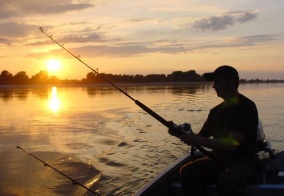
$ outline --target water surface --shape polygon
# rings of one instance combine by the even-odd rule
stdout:
[[[189,148],[173,137],[167,134],[167,128],[153,118],[136,105],[133,101],[109,85],[87,85],[80,86],[0,86],[0,177],[0,195],[82,195],[86,193],[85,189],[72,184],[69,180],[58,174],[35,159],[15,147],[18,145],[88,187],[102,195],[131,195],[152,178],[189,150]],[[172,120],[178,124],[185,122],[191,123],[194,131],[198,132],[206,118],[210,109],[222,101],[215,93],[210,84],[183,84],[153,85],[117,84],[134,98],[142,102],[167,120]],[[273,146],[277,151],[284,148],[283,141],[284,137],[283,130],[283,90],[284,84],[242,84],[239,91],[253,100],[256,104],[266,132],[266,138],[272,141]]]

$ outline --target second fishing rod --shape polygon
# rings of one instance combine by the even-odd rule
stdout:
[[[120,88],[105,77],[98,72],[98,70],[96,70],[91,67],[79,58],[81,56],[77,56],[64,47],[64,45],[59,43],[54,39],[53,39],[52,35],[48,35],[43,29],[44,28],[40,27],[39,30],[55,43],[83,64],[91,70],[105,81],[111,85],[125,95],[133,101],[142,109],[153,117],[169,129],[172,130],[175,134],[177,136],[191,132],[191,128],[186,128],[189,126],[178,126],[174,123],[172,121],[168,121],[163,118],[151,109],[142,103],[138,100],[135,99],[131,96],[125,91]],[[215,157],[201,146],[193,146],[197,149],[210,158],[214,159]]]

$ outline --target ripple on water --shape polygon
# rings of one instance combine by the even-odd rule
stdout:
[[[105,164],[106,165],[116,167],[122,167],[126,166],[126,164],[120,163],[114,161],[110,161]]]
[[[120,142],[122,143],[118,144],[118,147],[122,147],[129,146],[129,144],[125,142]]]
[[[1,175],[1,182],[0,195],[19,195],[19,193],[23,193],[23,195],[42,195],[43,191],[47,195],[53,196],[60,195],[84,195],[87,190],[79,186],[74,186],[71,181],[50,168],[46,167],[41,163],[30,156],[22,152],[17,151],[13,153],[9,152],[0,152],[0,162],[11,167],[9,170],[3,170],[0,165]],[[44,161],[66,175],[88,187],[92,185],[94,187],[93,191],[95,191],[95,185],[101,175],[101,172],[91,164],[81,161],[72,154],[49,152],[30,152],[35,156]]]

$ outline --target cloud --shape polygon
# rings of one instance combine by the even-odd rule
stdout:
[[[4,23],[0,24],[0,36],[7,38],[18,38],[28,36],[34,33],[35,29],[38,29],[38,27],[34,25],[22,24],[14,22],[7,22],[9,23]]]
[[[142,43],[134,42],[123,43],[111,45],[92,45],[75,48],[66,48],[69,50],[76,56],[81,55],[85,58],[106,57],[113,57],[111,58],[120,57],[129,57],[152,53],[169,53],[167,54],[183,53],[188,51],[188,49],[184,48],[183,45],[176,44],[160,45],[156,44],[161,42],[159,41],[155,42],[140,42]],[[38,53],[30,54],[26,57],[31,58],[43,58],[49,54],[54,56],[58,56],[66,58],[71,58],[73,57],[61,49],[55,49],[57,50],[52,50],[47,53]]]
[[[110,45],[92,45],[74,48],[66,48],[69,50],[76,56],[81,55],[85,58],[108,57],[115,58],[126,57],[128,58],[145,54],[155,53],[174,54],[187,53],[198,50],[214,48],[237,48],[250,46],[254,46],[271,41],[277,40],[278,35],[251,35],[253,36],[238,37],[226,42],[214,44],[207,44],[191,45],[193,44],[183,41],[178,42],[174,40],[160,40],[149,42],[131,42],[119,43]],[[55,49],[57,50],[52,50],[47,53],[34,53],[27,56],[29,58],[45,58],[46,55],[59,56],[62,58],[74,58],[66,52],[61,49]]]
[[[277,40],[278,39],[278,35],[251,35],[253,36],[249,36],[239,37],[235,38],[227,42],[218,44],[207,44],[198,47],[198,49],[215,48],[227,48],[240,47],[244,47],[260,45],[262,43],[264,43]]]
[[[97,43],[112,42],[121,40],[117,38],[115,39],[107,39],[105,35],[105,32],[101,32],[102,28],[102,26],[93,27],[93,26],[89,28],[90,27],[81,30],[73,31],[73,34],[60,37],[57,37],[56,33],[54,36],[48,32],[54,31],[48,29],[57,28],[55,27],[49,26],[45,26],[43,29],[44,33],[45,33],[50,36],[51,35],[54,40],[61,44],[72,43],[84,43],[93,42]],[[38,41],[33,40],[33,41],[27,44],[28,45],[38,46],[43,45],[49,45],[53,42],[51,40],[43,35],[42,34],[43,37]],[[79,25],[83,23],[77,23]]]
[[[255,19],[257,16],[259,14],[254,12],[248,11],[246,12],[241,13],[237,19],[238,22],[243,23],[247,22],[247,21]]]
[[[202,19],[194,22],[193,27],[195,29],[202,31],[215,31],[222,30],[237,23],[244,23],[254,19],[257,17],[258,13],[254,11],[245,11],[241,12],[229,12],[222,16],[214,16],[207,18]]]
[[[3,38],[0,37],[0,46],[2,44],[6,45],[10,45],[11,43],[11,41],[7,39]]]
[[[235,38],[233,41],[235,45],[236,44],[242,46],[252,46],[257,45],[264,42],[272,41],[277,40],[278,35],[253,35],[251,36],[247,36]]]
[[[194,23],[193,28],[198,29],[204,31],[216,31],[224,29],[228,27],[229,26],[233,25],[235,23],[235,19],[231,16],[225,15],[227,16],[218,17],[214,16],[206,19],[202,19]]]
[[[178,42],[167,40],[161,40],[150,42],[133,42],[121,44],[117,44],[113,46],[88,46],[79,48],[74,50],[81,51],[85,55],[89,56],[96,55],[100,56],[121,57],[127,57],[140,55],[150,53],[161,53],[172,54],[187,53],[193,51],[197,49],[214,48],[235,48],[253,46],[259,45],[263,43],[268,43],[268,42],[277,40],[278,35],[254,35],[250,36],[238,37],[226,42],[217,44],[213,44],[209,45],[209,44],[192,45],[192,43],[184,42]]]
[[[62,13],[66,12],[71,11],[81,10],[93,7],[94,5],[87,3],[73,3],[68,0],[47,0],[43,1],[35,0],[1,0],[0,3],[0,15],[1,19],[16,17],[20,15],[35,14],[49,14]]]
[[[138,23],[142,22],[153,23],[158,23],[163,21],[161,20],[160,20],[153,18],[136,18],[134,19],[130,19],[130,22]]]
[[[92,33],[87,35],[73,35],[62,37],[64,38],[57,39],[55,40],[59,43],[79,43],[96,42],[103,42],[107,41],[105,40],[103,35],[99,33]],[[51,40],[45,40],[47,41],[36,42],[28,44],[29,45],[43,45],[52,43],[49,41]]]
[[[58,40],[59,42],[66,43],[80,43],[87,42],[102,41],[104,37],[102,37],[104,36],[98,33],[93,33],[86,36],[78,35],[73,35],[67,36],[63,38]]]

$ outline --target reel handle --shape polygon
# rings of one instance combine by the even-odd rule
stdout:
[[[168,133],[174,136],[180,136],[185,134],[192,133],[191,124],[187,123],[184,123],[180,125],[177,125],[171,121],[168,123],[170,124],[169,128]]]

